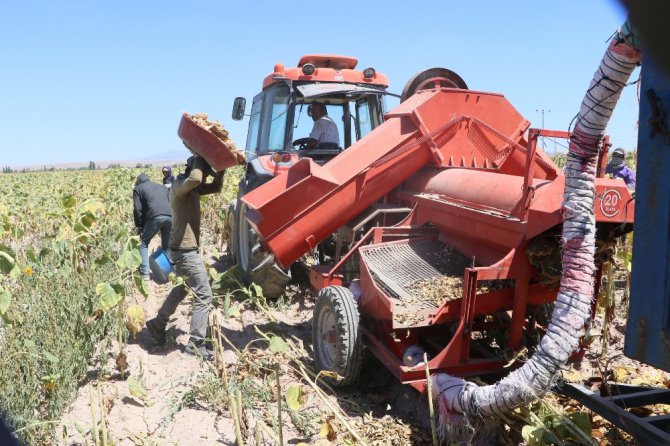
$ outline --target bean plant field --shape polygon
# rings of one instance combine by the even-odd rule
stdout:
[[[90,364],[96,363],[96,345],[118,339],[122,346],[129,333],[125,325],[126,310],[136,303],[137,296],[146,296],[149,291],[136,272],[140,261],[138,243],[132,219],[132,189],[139,170],[117,168],[106,170],[63,171],[4,174],[0,190],[0,288],[0,349],[0,409],[24,444],[49,444],[63,412],[84,380]],[[222,201],[230,197],[225,193],[210,201],[205,214],[210,221],[221,218]],[[155,168],[154,180],[159,181],[160,172]],[[123,361],[123,347],[116,356]]]
[[[210,333],[215,345],[215,360],[207,363],[182,353],[188,330],[189,302],[183,303],[171,323],[166,348],[154,347],[142,326],[153,315],[171,287],[142,281],[137,271],[140,260],[132,216],[132,191],[137,175],[144,171],[159,183],[159,168],[8,173],[2,175],[0,213],[0,413],[23,445],[123,445],[230,444],[409,445],[432,444],[429,409],[426,398],[401,385],[373,358],[365,358],[363,381],[356,387],[333,391],[312,369],[310,324],[315,295],[297,273],[282,298],[268,303],[258,286],[243,284],[226,254],[225,220],[229,201],[235,197],[241,170],[226,171],[224,192],[203,199],[203,255],[209,270],[215,297]],[[564,378],[572,382],[595,379],[668,386],[670,376],[622,357],[621,350],[626,311],[631,254],[631,235],[620,242],[614,262],[605,269],[596,318],[587,340],[591,344],[583,360],[565,371]],[[552,394],[534,405],[514,410],[501,426],[499,444],[631,445],[631,438],[579,404]],[[648,413],[661,413],[670,407],[656,407]]]
[[[0,358],[0,402],[2,410],[21,440],[28,444],[46,442],[54,430],[55,424],[87,371],[98,343],[115,332],[118,316],[113,299],[106,302],[96,290],[104,288],[101,284],[113,285],[114,296],[122,296],[134,284],[132,271],[137,244],[128,221],[128,187],[133,184],[133,172],[124,170],[27,173],[3,175],[0,209],[0,252],[2,271],[0,278],[0,313],[2,317],[2,354]]]

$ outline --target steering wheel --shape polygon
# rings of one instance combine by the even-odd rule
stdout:
[[[312,138],[299,138],[292,142],[292,145],[298,149],[299,150],[306,150],[308,147],[309,140]]]

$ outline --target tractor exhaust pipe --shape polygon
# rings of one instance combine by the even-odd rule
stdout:
[[[445,441],[473,441],[473,427],[492,424],[483,422],[487,418],[496,417],[522,405],[527,405],[543,395],[557,382],[561,370],[572,353],[576,351],[591,313],[595,272],[594,253],[595,249],[594,182],[598,157],[606,127],[622,90],[635,67],[640,63],[642,53],[639,37],[627,20],[613,37],[593,78],[582,102],[567,156],[565,171],[565,188],[563,206],[562,261],[563,273],[550,324],[535,353],[523,366],[495,384],[482,386],[445,374],[437,374],[432,377],[432,392],[439,405],[441,433]],[[458,434],[467,436],[455,439]]]

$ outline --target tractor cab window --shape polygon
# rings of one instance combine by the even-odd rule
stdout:
[[[259,132],[261,119],[261,115],[264,93],[260,93],[254,97],[250,117],[248,132],[247,142],[245,150],[247,157],[254,157],[257,151],[259,139]]]
[[[269,88],[262,93],[263,97],[262,111],[260,111],[259,115],[261,123],[257,146],[255,152],[259,155],[271,152],[285,150],[287,119],[289,106],[290,92],[288,85],[284,84],[278,84]],[[254,103],[252,107],[252,123],[255,118],[254,113],[254,107],[256,107],[256,99],[254,99]],[[251,132],[252,128],[250,122],[250,137],[253,136]]]
[[[375,127],[379,124],[375,119],[375,115],[371,113],[371,109],[370,98],[363,98],[356,101],[356,111],[355,115],[356,121],[356,136],[358,140],[371,131]]]
[[[362,138],[383,123],[383,116],[385,112],[384,97],[383,95],[366,95],[355,100],[355,119],[354,119],[356,135],[357,140]]]
[[[295,109],[295,116],[293,130],[293,139],[309,137],[314,125],[314,120],[308,114],[309,103],[297,103]],[[345,127],[344,119],[345,109],[341,104],[329,104],[325,99],[322,103],[326,104],[326,108],[328,116],[337,125],[339,140],[338,146],[342,148],[344,143]]]
[[[308,107],[313,102],[319,102],[326,105],[327,114],[337,126],[339,139],[339,146],[344,150],[382,123],[382,109],[381,96],[368,94],[351,97],[347,95],[341,95],[330,97],[318,97],[311,100],[298,98],[295,107],[292,134],[293,140],[310,136],[314,123],[313,119],[308,114]]]

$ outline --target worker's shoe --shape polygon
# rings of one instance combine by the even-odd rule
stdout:
[[[207,360],[211,360],[213,357],[213,351],[207,348],[206,344],[203,342],[196,343],[190,342],[185,346],[184,352],[187,354]]]
[[[154,340],[155,340],[158,345],[163,346],[166,340],[166,330],[163,328],[161,329],[158,324],[156,318],[155,318],[146,322],[145,326]]]

